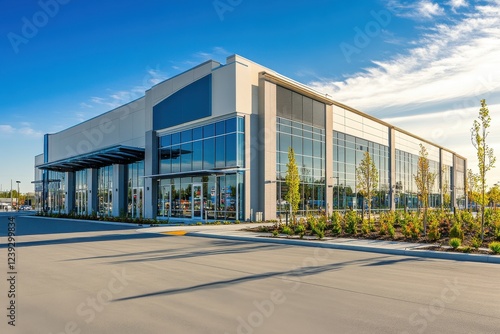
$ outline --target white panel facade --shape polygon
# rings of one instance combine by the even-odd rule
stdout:
[[[374,142],[383,145],[388,146],[389,142],[389,131],[388,127],[368,118],[337,106],[333,106],[333,130],[341,132]]]
[[[212,116],[216,117],[236,112],[236,72],[235,63],[233,63],[214,70],[212,76]]]
[[[137,147],[144,147],[144,133],[149,129],[146,125],[146,121],[145,99],[141,98],[114,110],[55,134],[49,135],[49,146],[48,157],[50,162],[92,152],[112,146],[119,145],[125,145]]]

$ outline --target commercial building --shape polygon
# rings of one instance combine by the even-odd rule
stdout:
[[[466,159],[453,152],[338,102],[327,96],[242,57],[235,55],[227,58],[226,65],[209,61],[154,86],[141,98],[58,133],[44,135],[44,153],[35,158],[37,209],[88,214],[188,220],[249,220],[262,215],[262,219],[274,219],[288,210],[284,200],[287,189],[285,182],[289,147],[293,147],[301,178],[299,214],[304,214],[350,208],[360,208],[364,203],[356,186],[356,168],[366,151],[370,152],[379,172],[379,188],[371,206],[376,209],[416,208],[419,204],[415,180],[420,144],[424,145],[429,153],[430,169],[438,175],[430,196],[430,205],[456,207],[465,203],[464,191]]]

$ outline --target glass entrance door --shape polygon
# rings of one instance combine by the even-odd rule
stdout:
[[[171,186],[169,185],[163,185],[165,186],[161,186],[160,198],[159,211],[158,215],[162,217],[168,218],[171,217]]]
[[[138,218],[142,217],[143,213],[142,211],[143,197],[143,191],[142,187],[133,187],[132,190],[131,198],[129,201],[129,212],[130,216],[134,218]]]
[[[203,215],[203,188],[201,183],[194,183],[192,189],[192,218],[195,219],[202,219]]]

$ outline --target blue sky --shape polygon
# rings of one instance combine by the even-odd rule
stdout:
[[[470,142],[470,128],[478,113],[480,99],[486,98],[493,119],[489,141],[496,153],[500,150],[500,0],[407,1],[397,0],[320,1],[202,0],[170,1],[166,0],[120,1],[45,0],[35,1],[2,1],[0,15],[0,136],[3,149],[0,170],[1,190],[10,189],[10,180],[21,180],[21,192],[32,191],[34,156],[43,152],[43,134],[57,132],[141,96],[152,85],[209,59],[214,59],[224,63],[227,56],[236,53],[328,94],[338,101],[380,118],[456,151],[469,159],[469,166],[476,170],[475,153]],[[500,181],[500,167],[490,173],[490,184]]]

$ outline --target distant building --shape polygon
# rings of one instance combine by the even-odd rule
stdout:
[[[12,198],[14,199],[8,198],[0,198],[0,211],[8,211],[12,210],[12,208],[17,206],[17,198]]]
[[[294,148],[301,178],[299,214],[350,208],[361,208],[367,203],[357,194],[355,170],[365,151],[369,151],[379,171],[379,190],[372,204],[375,209],[415,208],[419,205],[414,177],[416,173],[420,143],[427,148],[432,169],[438,176],[430,198],[431,206],[458,206],[465,202],[464,190],[466,159],[452,151],[335,101],[330,97],[242,57],[235,55],[227,58],[227,64],[209,61],[154,86],[141,98],[58,133],[45,135],[43,153],[35,158],[35,187],[38,209],[89,214],[158,218],[241,220],[253,219],[262,212],[263,219],[273,219],[286,211],[285,195],[287,191],[285,181],[288,147]]]

